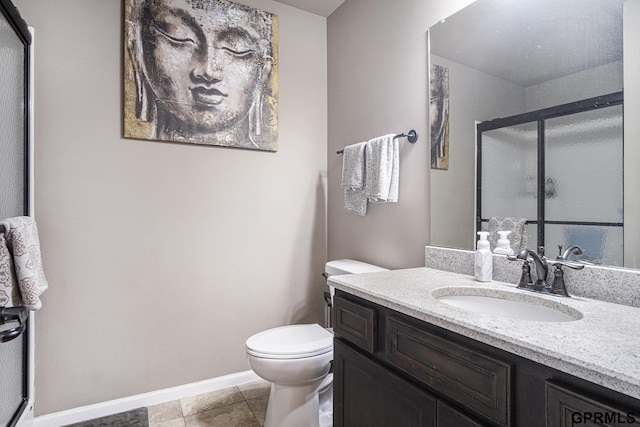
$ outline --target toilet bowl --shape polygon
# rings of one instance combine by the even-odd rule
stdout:
[[[281,327],[264,331],[250,337],[245,344],[249,366],[258,376],[272,383],[264,427],[274,427],[301,426],[320,427],[320,409],[330,397],[325,391],[322,403],[320,390],[328,386],[324,381],[329,373],[333,354],[333,334],[317,324],[306,324]]]
[[[303,324],[278,327],[260,332],[247,339],[246,344],[247,361],[252,370],[263,379],[272,383],[264,427],[332,427],[332,383],[333,375],[330,371],[333,358],[333,334],[318,324]],[[325,270],[327,275],[361,273],[386,270],[373,265],[351,260],[339,260],[327,263]]]

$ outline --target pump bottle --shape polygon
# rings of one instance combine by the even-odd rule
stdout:
[[[500,237],[497,243],[497,245],[493,252],[496,254],[514,255],[514,251],[510,246],[510,241],[508,240],[508,236],[512,231],[497,231]]]
[[[492,280],[492,254],[490,250],[490,244],[488,240],[489,232],[485,231],[481,231],[477,233],[480,236],[477,242],[477,248],[475,254],[474,276],[477,281],[488,282]]]

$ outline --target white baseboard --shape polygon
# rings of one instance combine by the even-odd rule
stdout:
[[[33,421],[32,427],[58,427],[118,413],[142,407],[146,407],[179,399],[256,381],[260,379],[252,370],[246,371],[202,381],[127,397],[85,406],[35,417]]]

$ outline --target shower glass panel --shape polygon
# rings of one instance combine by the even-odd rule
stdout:
[[[500,217],[520,217],[535,221],[537,216],[537,148],[538,144],[537,131],[537,124],[533,122],[510,126],[488,131],[482,133],[482,163],[481,172],[482,192],[481,201],[483,218]]]
[[[24,367],[24,362],[26,359],[26,334],[24,333],[18,337],[8,342],[0,343],[0,361],[2,361],[0,376],[0,426],[10,426],[13,422],[20,411],[27,395]],[[0,326],[0,333],[9,330],[18,326],[18,323],[11,322]]]
[[[22,215],[25,204],[25,171],[24,167],[25,149],[25,92],[24,45],[4,15],[0,13],[0,156],[2,160],[0,170],[0,213],[5,217],[10,214]]]
[[[557,254],[557,248],[559,244],[565,248],[573,244],[580,246],[583,251],[582,260],[598,264],[609,265],[622,265],[623,255],[623,226],[579,225],[548,224],[545,228],[545,240],[547,243],[547,254],[550,258],[554,258]]]
[[[623,265],[623,118],[622,104],[609,107],[548,119],[545,131],[546,152],[545,220],[556,225],[548,225],[545,231],[545,241],[547,246],[578,244],[584,251],[583,260],[610,265]]]
[[[552,118],[546,121],[546,181],[545,191],[546,197],[545,216],[548,221],[567,221],[619,223],[623,221],[622,211],[623,207],[623,114],[621,105]]]

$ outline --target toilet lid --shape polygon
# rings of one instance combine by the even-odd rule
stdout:
[[[247,353],[257,356],[268,358],[298,358],[309,357],[325,353],[332,350],[333,346],[333,334],[317,324],[303,324],[286,326],[270,329],[256,334],[247,339],[246,343]]]

